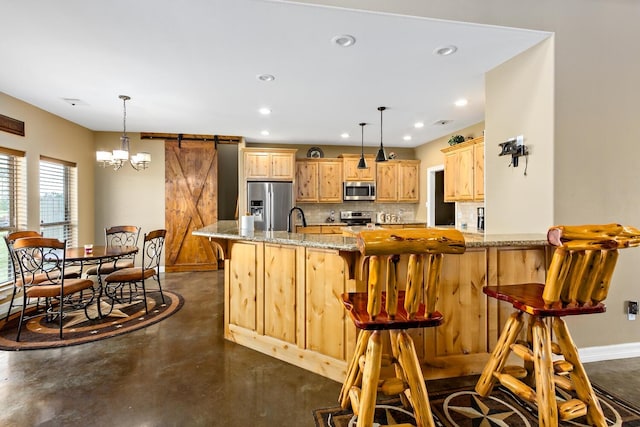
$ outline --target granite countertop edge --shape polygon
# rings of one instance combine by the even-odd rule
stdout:
[[[240,230],[236,220],[226,220],[214,223],[192,232],[193,235],[198,236],[231,240],[239,240],[287,245],[294,245],[306,247],[347,251],[357,251],[356,238],[348,237],[337,234],[313,234],[291,233],[284,231],[250,231]],[[525,247],[548,246],[546,234],[503,234],[487,235],[463,233],[467,249],[493,247]]]

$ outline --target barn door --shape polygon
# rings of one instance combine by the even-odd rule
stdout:
[[[191,235],[192,231],[217,221],[217,202],[218,156],[213,142],[182,141],[179,147],[178,141],[165,141],[165,218],[167,233],[165,245],[165,268],[166,272],[209,270],[218,270],[217,251],[206,238]]]

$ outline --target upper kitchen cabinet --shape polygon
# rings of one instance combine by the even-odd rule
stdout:
[[[343,161],[344,181],[376,181],[376,164],[374,155],[365,155],[367,167],[366,169],[358,169],[357,166],[361,156],[356,154],[342,154]]]
[[[419,202],[419,160],[390,160],[386,162],[381,162],[376,164],[376,202]]]
[[[246,180],[263,180],[286,181],[293,181],[295,168],[295,149],[283,149],[245,148],[244,153],[244,168]]]
[[[305,159],[296,161],[296,202],[304,202],[337,203],[342,202],[342,172],[343,164],[340,159]]]
[[[461,201],[480,201],[484,200],[484,137],[479,137],[441,150],[444,154],[444,196],[446,202]]]

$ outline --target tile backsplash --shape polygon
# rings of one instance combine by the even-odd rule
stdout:
[[[340,222],[340,211],[370,211],[374,212],[374,216],[373,220],[375,223],[375,213],[381,211],[394,215],[399,218],[398,222],[410,222],[415,220],[417,204],[413,203],[380,203],[361,201],[352,201],[354,202],[332,203],[300,203],[296,204],[304,211],[307,223],[311,224],[326,223],[332,209],[335,213],[335,218],[336,222]]]
[[[484,203],[480,202],[456,202],[456,217],[455,226],[457,230],[472,232],[478,232],[477,225],[477,207],[484,207]]]

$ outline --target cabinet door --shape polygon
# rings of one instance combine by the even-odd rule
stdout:
[[[456,199],[456,190],[458,158],[457,153],[453,152],[445,154],[444,171],[444,200],[447,202],[454,202]]]
[[[289,153],[270,153],[271,158],[270,161],[270,178],[280,180],[293,180],[295,159],[293,154]]]
[[[343,199],[342,194],[342,161],[322,161],[317,165],[319,166],[318,177],[318,202],[328,202],[341,203]]]
[[[484,143],[481,143],[474,145],[474,200],[480,201],[484,200]]]
[[[392,202],[397,201],[397,163],[389,162],[381,162],[377,164],[376,181],[376,189],[377,193],[376,200],[379,202]]]
[[[419,162],[413,161],[404,161],[398,164],[398,202],[419,202]]]
[[[318,202],[318,163],[311,161],[300,161],[296,163],[296,202]]]
[[[473,200],[473,193],[474,175],[473,171],[474,163],[473,154],[474,156],[473,145],[462,149],[457,152],[457,171],[456,194],[456,200]]]
[[[264,334],[269,337],[295,344],[296,340],[296,280],[297,276],[296,246],[285,246],[264,244]]]
[[[358,169],[357,167],[360,157],[344,157],[343,162],[344,175],[343,176],[344,181],[375,181],[375,161],[373,156],[365,156],[367,167],[366,169]]]
[[[245,153],[245,179],[270,179],[270,158],[269,153],[258,153],[253,152],[249,153]]]

